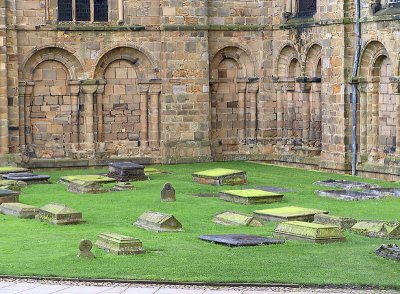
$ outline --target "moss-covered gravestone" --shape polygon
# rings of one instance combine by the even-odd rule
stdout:
[[[101,249],[105,250],[107,252],[119,255],[127,255],[140,254],[146,252],[143,248],[142,243],[139,239],[135,238],[114,233],[102,233],[98,235],[98,239],[96,242],[96,246]]]
[[[247,176],[245,171],[228,169],[220,168],[212,169],[199,172],[192,173],[193,181],[204,184],[219,185],[239,185],[247,183]]]
[[[138,220],[134,224],[139,227],[143,228],[147,230],[159,232],[169,232],[182,231],[182,225],[173,215],[159,212],[153,212],[149,211],[151,212],[146,212],[140,216]]]
[[[219,224],[230,226],[262,226],[262,223],[254,218],[253,216],[238,212],[229,211],[225,211],[227,212],[220,213],[214,216],[213,218],[213,222]]]
[[[25,204],[19,203],[4,203],[0,205],[0,213],[7,215],[10,215],[15,216],[19,218],[24,218],[33,219],[38,214],[39,210],[37,207]]]
[[[88,240],[84,239],[86,240],[81,240],[79,246],[79,251],[77,257],[84,259],[91,259],[95,258],[95,257],[91,251],[92,247],[92,242],[89,240]]]
[[[285,222],[279,223],[274,231],[274,237],[280,237],[286,239],[299,240],[312,242],[319,243],[325,243],[339,241],[344,241],[345,239],[340,228],[336,226],[319,224],[299,221],[289,221]]]
[[[67,184],[74,181],[78,181],[92,183],[96,183],[103,184],[116,182],[117,181],[113,178],[108,177],[100,175],[73,175],[69,176],[64,176],[60,178],[60,182],[66,184]]]
[[[279,193],[270,192],[261,190],[253,189],[247,189],[245,190],[228,190],[219,192],[220,198],[221,199],[229,202],[233,202],[243,204],[265,204],[269,203],[278,202],[282,200],[283,195]]]
[[[176,201],[175,190],[170,183],[166,183],[161,191],[161,201],[164,202],[172,202]]]
[[[314,217],[314,223],[316,223],[328,225],[332,225],[340,227],[342,229],[348,229],[352,227],[352,226],[358,222],[355,219],[347,217],[343,217],[335,216],[327,214],[316,214]]]
[[[19,202],[19,192],[6,189],[0,189],[0,204],[4,203],[15,202]]]
[[[29,170],[25,168],[12,166],[0,166],[0,175],[11,173],[29,172]]]
[[[135,189],[134,185],[129,182],[117,182],[112,189],[114,191],[126,191],[133,190]]]
[[[242,234],[226,234],[224,235],[203,235],[199,236],[199,239],[206,241],[224,245],[232,247],[235,246],[254,246],[263,245],[282,244],[285,242],[282,240],[271,238],[262,237],[262,236]]]
[[[266,221],[292,221],[292,220],[313,222],[315,214],[323,213],[326,214],[329,212],[321,210],[301,207],[291,206],[287,207],[276,208],[270,209],[258,210],[254,211],[254,216],[258,219]]]
[[[54,203],[50,203],[40,208],[38,213],[35,218],[42,221],[54,224],[60,225],[77,224],[85,222],[82,218],[82,213],[75,210],[65,205],[61,204]]]
[[[7,189],[15,191],[20,191],[22,188],[27,187],[27,183],[22,181],[10,180],[0,180],[0,189]]]
[[[367,220],[369,221],[361,221],[357,222],[354,226],[352,226],[350,230],[355,233],[370,237],[384,238],[391,239],[400,239],[400,223],[398,222],[377,221],[373,221]]]
[[[98,182],[94,182],[77,180],[73,180],[68,183],[68,191],[71,192],[81,194],[92,194],[103,193],[108,191],[108,189],[103,188],[102,184]]]
[[[41,174],[35,174],[28,172],[20,172],[18,173],[10,173],[2,175],[4,179],[11,180],[19,181],[23,181],[27,183],[28,184],[48,184],[49,182],[50,176]]]
[[[145,166],[130,162],[112,162],[114,163],[109,163],[109,171],[108,176],[116,179],[123,182],[137,180],[147,180],[148,176],[144,174],[144,167]]]
[[[379,256],[390,259],[400,261],[400,247],[396,244],[384,244],[374,251]]]

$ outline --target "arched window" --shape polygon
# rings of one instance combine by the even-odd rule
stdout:
[[[58,21],[87,21],[104,22],[108,21],[108,0],[93,0],[95,1],[87,0],[58,0]],[[75,11],[73,10],[75,6]]]

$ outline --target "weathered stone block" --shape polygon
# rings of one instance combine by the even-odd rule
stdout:
[[[161,201],[164,202],[172,202],[176,201],[175,190],[170,183],[166,183],[161,191]]]
[[[82,181],[78,180],[74,180],[68,183],[68,191],[70,192],[82,194],[92,194],[103,193],[108,191],[107,189],[103,188],[102,184],[98,182]]]
[[[316,214],[314,217],[314,223],[316,223],[328,225],[332,225],[337,226],[343,229],[348,229],[352,227],[352,226],[358,222],[355,219],[347,217],[343,217],[335,216],[327,214]]]
[[[4,173],[3,178],[9,180],[23,181],[29,184],[49,184],[48,180],[50,179],[50,176],[46,175],[33,174],[28,172],[21,172],[19,173],[11,173],[5,174]]]
[[[66,184],[67,184],[74,181],[91,182],[95,182],[100,184],[111,183],[115,182],[116,180],[113,178],[108,177],[99,175],[76,175],[72,176],[65,176],[60,178],[60,182]]]
[[[38,213],[35,218],[42,221],[54,224],[60,225],[77,224],[85,222],[82,218],[82,213],[75,210],[65,205],[61,204],[54,203],[50,203],[40,208]]]
[[[144,170],[144,166],[142,165],[137,164],[129,162],[115,162],[109,164],[109,171],[108,176],[116,179],[119,181],[145,180],[149,178],[145,175]]]
[[[173,215],[159,212],[153,212],[149,211],[151,212],[146,212],[140,216],[138,220],[134,224],[139,227],[149,230],[159,232],[163,232],[182,231],[182,225]]]
[[[15,202],[19,202],[19,192],[5,189],[0,189],[0,204],[4,203]]]
[[[338,187],[344,189],[365,189],[378,188],[379,186],[375,184],[351,181],[343,180],[339,180],[329,179],[327,180],[319,181],[315,182],[316,185],[320,185],[334,187]]]
[[[254,216],[258,219],[268,221],[295,221],[293,220],[313,222],[314,216],[321,213],[327,214],[328,212],[326,211],[301,207],[291,206],[286,207],[276,208],[270,209],[258,210],[254,211]]]
[[[214,216],[213,218],[213,222],[219,224],[230,226],[262,226],[263,224],[252,216],[243,213],[230,211],[225,211],[227,212],[220,213]]]
[[[400,261],[400,247],[396,244],[384,244],[374,251],[379,256],[386,258],[395,260]]]
[[[228,169],[220,168],[208,170],[205,171],[192,173],[193,181],[204,184],[219,185],[239,185],[247,183],[247,176],[245,171]]]
[[[352,201],[364,200],[375,199],[380,199],[385,197],[386,196],[382,195],[376,193],[360,191],[346,190],[320,190],[322,191],[317,191],[318,195],[325,197],[343,200]]]
[[[119,255],[127,255],[140,254],[145,252],[142,246],[142,242],[139,239],[135,238],[114,233],[102,233],[98,235],[98,239],[96,242],[96,246],[101,249],[105,250],[107,252]]]
[[[1,176],[3,174],[16,173],[20,173],[29,172],[29,170],[25,168],[12,166],[3,166],[1,167],[0,168],[0,172]]]
[[[283,238],[288,239],[308,241],[318,243],[325,243],[337,241],[344,241],[345,239],[340,228],[336,226],[319,224],[306,222],[296,221],[289,221],[285,222],[279,223],[274,231],[274,236]]]
[[[355,233],[370,237],[384,238],[393,239],[400,239],[400,222],[375,221],[371,220],[366,221],[361,221],[357,222],[354,226],[352,226],[350,230]]]
[[[25,204],[15,202],[12,202],[8,203],[2,203],[0,206],[0,213],[7,215],[11,215],[15,216],[19,218],[35,218],[35,217],[39,211],[37,207]]]
[[[199,239],[206,241],[220,244],[228,246],[252,246],[265,245],[278,244],[282,244],[285,242],[282,240],[270,238],[266,238],[261,236],[241,234],[227,234],[225,235],[203,235],[199,236]]]
[[[254,189],[247,189],[245,190],[228,190],[219,192],[220,198],[221,199],[229,202],[233,202],[243,204],[264,204],[269,203],[278,202],[282,200],[283,195],[281,194]]]

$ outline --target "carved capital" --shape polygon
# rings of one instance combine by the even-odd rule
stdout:
[[[80,89],[80,83],[79,81],[71,80],[68,82],[70,89],[71,96],[72,95],[79,95]]]
[[[256,82],[251,82],[247,83],[247,92],[252,93],[257,93],[259,89],[259,85],[258,81]]]
[[[393,93],[398,94],[400,94],[400,77],[398,76],[391,76],[390,78],[389,76],[390,85],[391,83]]]
[[[311,87],[312,85],[311,80],[307,77],[298,77],[297,79],[296,77],[296,82],[299,83],[300,87],[300,91],[303,93],[309,93],[311,91]]]

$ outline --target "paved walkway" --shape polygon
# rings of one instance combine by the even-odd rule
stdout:
[[[391,294],[400,292],[396,291],[384,290],[364,290],[342,289],[326,289],[304,288],[280,288],[240,287],[235,288],[227,287],[212,287],[181,285],[176,286],[172,285],[149,285],[127,284],[119,284],[105,283],[101,284],[55,281],[32,281],[8,280],[0,280],[0,294],[63,294],[265,294],[276,293],[280,294],[287,293],[295,293],[299,294],[312,293],[362,293],[366,294],[379,293]]]

